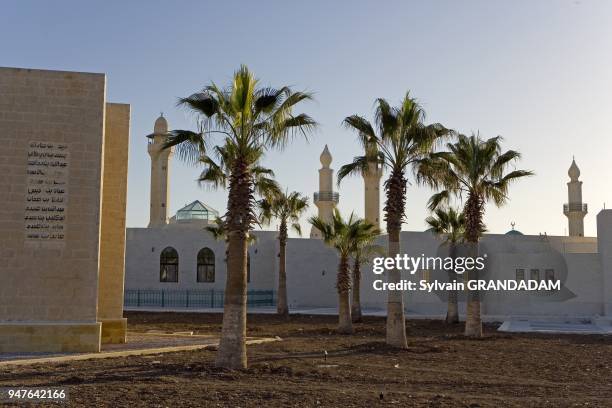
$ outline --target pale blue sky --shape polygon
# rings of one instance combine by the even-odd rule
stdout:
[[[271,153],[266,160],[283,186],[311,195],[317,188],[320,151],[327,142],[333,155],[336,169],[360,152],[353,135],[339,125],[345,116],[356,113],[371,116],[374,98],[384,97],[396,103],[409,88],[425,107],[429,118],[466,133],[477,129],[484,136],[504,135],[506,147],[519,150],[525,155],[519,166],[536,171],[537,176],[511,187],[511,201],[502,209],[489,208],[485,218],[491,233],[508,231],[511,220],[525,233],[564,234],[568,225],[561,209],[567,198],[567,170],[574,154],[582,173],[584,199],[590,206],[585,225],[587,235],[595,235],[595,216],[606,201],[612,208],[612,182],[610,161],[612,146],[612,2],[608,1],[322,1],[293,2],[281,1],[245,2],[231,1],[107,1],[103,2],[4,0],[0,17],[0,66],[103,72],[108,76],[108,100],[132,104],[128,205],[128,227],[147,226],[149,202],[149,164],[145,135],[152,131],[153,122],[162,110],[173,128],[192,128],[193,120],[175,107],[177,97],[186,96],[212,80],[224,85],[241,62],[247,64],[266,85],[290,85],[315,92],[317,102],[304,107],[322,126],[308,143],[297,141],[281,153]],[[171,212],[197,198],[223,211],[226,192],[203,190],[196,186],[197,169],[175,161],[171,169]],[[424,230],[425,204],[431,193],[427,188],[411,185],[408,190],[406,230]],[[362,181],[356,178],[342,184],[340,210],[363,212]]]

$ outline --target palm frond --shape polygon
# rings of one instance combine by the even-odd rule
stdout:
[[[465,218],[462,212],[456,210],[452,207],[445,208],[439,207],[434,210],[435,216],[428,216],[425,221],[430,226],[429,231],[436,235],[443,237],[446,242],[456,243],[462,239],[465,231]]]
[[[302,231],[301,226],[299,223],[292,223],[291,228],[300,236],[302,235]]]
[[[206,143],[204,134],[187,130],[175,130],[168,132],[166,139],[162,147],[163,150],[174,147],[174,152],[180,159],[193,164],[197,163],[201,156],[206,153]]]
[[[364,117],[357,115],[352,115],[344,119],[342,123],[345,128],[352,129],[356,131],[359,136],[359,140],[364,150],[370,143],[374,142],[375,144],[377,138],[376,134],[371,124]]]
[[[308,208],[308,198],[303,196],[299,192],[283,193],[280,189],[265,196],[259,203],[260,217],[265,224],[269,224],[275,218],[281,222],[281,225],[286,225],[291,222],[291,228],[301,236],[301,228],[299,223],[299,219]]]
[[[202,114],[209,118],[218,113],[219,111],[219,102],[213,95],[208,92],[199,92],[183,98],[179,98],[177,105],[184,107],[196,114]]]
[[[343,179],[348,176],[355,175],[360,175],[368,171],[369,166],[370,162],[367,156],[356,156],[351,163],[343,165],[339,170],[337,174],[337,184],[340,185]]]
[[[211,158],[206,156],[200,158],[200,163],[202,163],[204,167],[197,181],[200,186],[204,184],[208,184],[212,185],[214,189],[221,188],[225,188],[227,183],[227,175],[225,170]]]
[[[434,210],[439,207],[442,203],[445,203],[449,201],[451,194],[452,193],[448,190],[444,190],[439,192],[432,195],[428,201],[428,207],[430,210]]]

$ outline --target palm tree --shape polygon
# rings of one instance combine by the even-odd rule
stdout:
[[[321,232],[324,242],[330,246],[336,249],[340,257],[338,269],[336,286],[339,300],[339,317],[338,332],[344,334],[349,334],[353,333],[350,304],[349,299],[349,292],[351,288],[351,279],[349,262],[349,258],[359,244],[373,235],[378,235],[379,232],[374,225],[362,219],[357,218],[352,212],[348,220],[344,220],[338,210],[334,208],[334,213],[331,222],[328,223],[320,217],[310,217],[309,222]]]
[[[383,246],[371,244],[381,231],[377,230],[374,233],[364,236],[362,240],[357,244],[352,256],[353,256],[352,281],[351,302],[351,313],[353,322],[362,322],[362,315],[360,297],[361,265],[369,262],[376,256],[380,256],[384,255],[385,250]]]
[[[508,165],[520,158],[520,153],[512,150],[502,152],[500,136],[484,140],[476,133],[470,136],[459,135],[456,143],[447,143],[448,151],[431,154],[430,158],[423,160],[417,174],[417,178],[427,182],[435,188],[442,188],[443,190],[433,195],[430,201],[430,209],[435,209],[442,203],[448,201],[451,196],[468,195],[463,210],[465,221],[465,240],[468,246],[470,256],[474,258],[478,256],[478,242],[484,227],[483,221],[486,203],[491,200],[498,208],[508,200],[508,188],[511,183],[523,177],[533,175],[532,171],[520,170],[507,171]],[[466,336],[482,337],[482,326],[480,312],[480,295],[478,290],[468,292],[467,313],[465,331]],[[471,280],[478,280],[478,269],[473,269],[467,273]]]
[[[279,239],[279,271],[277,313],[288,318],[289,314],[287,296],[286,273],[286,248],[288,236],[288,223],[294,231],[301,235],[301,227],[299,223],[300,216],[308,209],[308,198],[303,196],[297,192],[288,193],[279,193],[268,196],[260,201],[261,217],[262,221],[269,224],[274,217],[280,221],[278,241]]]
[[[179,100],[179,105],[185,107],[198,117],[198,131],[174,130],[169,133],[165,148],[176,146],[176,154],[180,158],[193,163],[200,161],[205,167],[201,181],[210,182],[216,187],[226,186],[228,190],[228,200],[224,223],[228,238],[228,274],[226,283],[222,332],[216,360],[216,366],[228,368],[243,368],[247,366],[246,345],[246,291],[247,269],[247,242],[249,234],[256,222],[255,207],[256,179],[264,152],[274,148],[283,148],[293,135],[305,136],[316,127],[315,121],[306,114],[294,114],[293,109],[301,102],[312,99],[311,93],[295,92],[288,87],[277,89],[259,86],[259,82],[246,66],[241,66],[234,74],[231,84],[223,89],[212,83],[199,92]]]
[[[448,245],[449,251],[449,256],[454,260],[457,256],[457,245],[463,238],[465,230],[465,218],[462,212],[459,212],[450,206],[448,209],[440,208],[435,209],[435,216],[430,216],[425,219],[426,223],[430,226],[429,231],[443,238],[445,245]],[[447,324],[459,323],[458,302],[458,294],[456,290],[452,290],[448,292],[448,306],[446,320]],[[448,281],[453,282],[456,277],[456,273],[452,270],[448,270]]]
[[[400,236],[401,226],[405,219],[405,210],[407,179],[405,175],[406,171],[417,163],[432,150],[436,143],[452,132],[440,124],[424,125],[425,112],[415,99],[407,93],[399,107],[391,107],[385,99],[376,99],[375,129],[365,118],[357,115],[346,117],[343,122],[346,127],[357,131],[360,142],[365,148],[365,155],[355,157],[352,163],[342,166],[338,173],[339,181],[351,174],[358,175],[368,171],[373,161],[378,161],[382,167],[388,169],[389,175],[384,184],[386,199],[384,208],[386,225],[388,236],[388,256],[395,258],[400,251]],[[388,291],[386,340],[387,344],[401,348],[407,348],[403,299],[401,291]],[[388,271],[388,282],[399,283],[401,279],[401,273],[396,269]]]

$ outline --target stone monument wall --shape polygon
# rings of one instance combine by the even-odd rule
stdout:
[[[107,103],[105,120],[104,161],[102,196],[102,216],[100,246],[100,267],[98,297],[98,319],[102,324],[102,343],[125,343],[127,319],[123,318],[124,272],[125,268],[125,241],[127,180],[129,141],[130,105],[126,104]]]
[[[105,75],[99,74],[7,68],[0,68],[0,190],[4,194],[0,210],[0,329],[0,352],[29,351],[99,351],[101,324],[97,321],[100,218],[105,96]]]

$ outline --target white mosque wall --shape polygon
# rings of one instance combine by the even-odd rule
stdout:
[[[209,232],[198,229],[156,228],[129,228],[127,232],[126,255],[126,289],[208,289],[223,290],[225,286],[225,243],[216,241]],[[179,257],[179,271],[178,282],[160,282],[160,255],[162,250],[167,247],[171,247],[177,250]],[[209,248],[215,253],[215,283],[197,282],[196,270],[197,260],[197,254],[204,246]]]
[[[561,279],[565,287],[562,294],[537,294],[533,292],[492,292],[483,294],[483,313],[492,316],[590,316],[602,313],[602,294],[599,289],[602,279],[597,253],[562,253],[556,249],[564,246],[550,241],[562,241],[564,237],[549,237],[514,235],[487,235],[482,239],[481,254],[488,253],[486,273],[482,276],[491,279],[512,280],[516,278],[516,269],[524,269],[527,279],[532,269],[537,269],[543,278],[546,269],[554,269],[555,279]],[[335,288],[336,271],[338,259],[333,250],[316,240],[292,239],[288,245],[288,255],[287,280],[290,306],[297,308],[324,307],[334,307],[338,304]],[[404,293],[405,306],[408,314],[427,316],[445,314],[446,300],[443,294],[415,291]],[[412,256],[428,256],[445,255],[437,252],[441,243],[428,232],[401,232],[402,252]],[[373,274],[371,265],[363,265],[362,270],[361,295],[363,308],[384,310],[386,303],[386,293],[374,290],[373,281],[382,277]],[[424,279],[424,272],[420,270],[413,274],[403,273],[402,278],[417,281]],[[429,271],[430,279],[445,280],[445,272]],[[378,243],[385,245],[386,236],[381,236]],[[464,300],[462,295],[460,305],[464,310]],[[586,244],[579,249],[584,252]]]
[[[597,216],[598,245],[599,261],[602,272],[602,280],[600,284],[600,292],[603,299],[603,314],[606,316],[612,316],[612,210],[602,210]]]
[[[278,242],[277,238],[278,234],[276,231],[256,231],[254,234],[257,238],[256,242],[252,244],[249,250],[251,258],[251,279],[247,290],[262,290],[277,289],[278,261]]]
[[[518,268],[525,270],[525,278],[529,280],[531,269],[538,269],[543,280],[546,268],[554,270],[555,278],[563,282],[563,291],[553,293],[515,292],[491,292],[483,294],[482,311],[489,319],[536,316],[544,318],[586,317],[604,314],[604,305],[610,314],[612,291],[612,210],[598,216],[599,242],[596,238],[486,234],[481,241],[480,254],[487,254],[487,267],[482,277],[491,279],[514,280]],[[225,243],[214,240],[211,234],[200,228],[167,227],[162,228],[128,229],[126,261],[126,289],[205,289],[224,290],[226,276]],[[287,241],[287,272],[288,300],[291,308],[324,308],[337,306],[337,295],[335,287],[338,258],[335,252],[320,240],[295,238]],[[278,252],[277,233],[273,231],[256,231],[257,240],[249,249],[251,260],[251,279],[247,290],[277,290]],[[408,316],[439,316],[446,312],[446,300],[443,294],[416,291],[403,293]],[[446,256],[440,247],[441,242],[428,232],[401,232],[402,253],[412,256]],[[361,299],[363,308],[385,310],[387,293],[373,290],[373,281],[385,277],[373,274],[371,265],[362,265]],[[167,246],[173,246],[179,253],[179,279],[177,283],[159,282],[159,253]],[[197,253],[203,246],[214,250],[216,261],[216,278],[214,283],[196,282]],[[445,273],[438,271],[418,271],[414,276],[406,272],[402,278],[419,281],[429,275],[430,279],[445,280]],[[385,246],[387,236],[380,236],[377,243]],[[460,296],[460,311],[465,309],[464,296]]]
[[[225,242],[215,240],[210,232],[204,230],[204,228],[180,227],[169,225],[163,228],[127,228],[126,251],[126,289],[154,289],[181,290],[194,289],[201,290],[210,289],[222,291],[225,287],[227,272],[225,258],[226,247]],[[277,248],[275,232],[267,231],[255,232],[258,239],[249,249],[251,261],[251,278],[248,286],[248,290],[264,290],[275,289],[276,275],[276,259]],[[179,273],[178,282],[160,282],[160,268],[159,264],[161,251],[167,247],[172,247],[177,250],[179,257]],[[215,253],[215,282],[197,282],[197,255],[200,250],[206,247],[210,248]]]
[[[335,251],[324,244],[321,240],[309,239],[290,239],[287,248],[287,275],[288,299],[290,306],[295,308],[336,307],[337,303],[336,279],[338,263],[338,257]],[[401,240],[402,246],[402,252],[416,256],[435,256],[439,243],[430,233],[408,232],[402,232]],[[386,293],[374,290],[373,283],[375,279],[384,279],[384,275],[376,275],[372,273],[372,264],[364,264],[362,268],[361,295],[362,307],[370,309],[384,309],[386,305]],[[438,310],[441,303],[435,295],[430,295],[420,292],[404,294],[407,308]],[[386,245],[386,236],[381,236],[376,242],[380,245]],[[410,275],[405,273],[403,279],[411,279]]]

